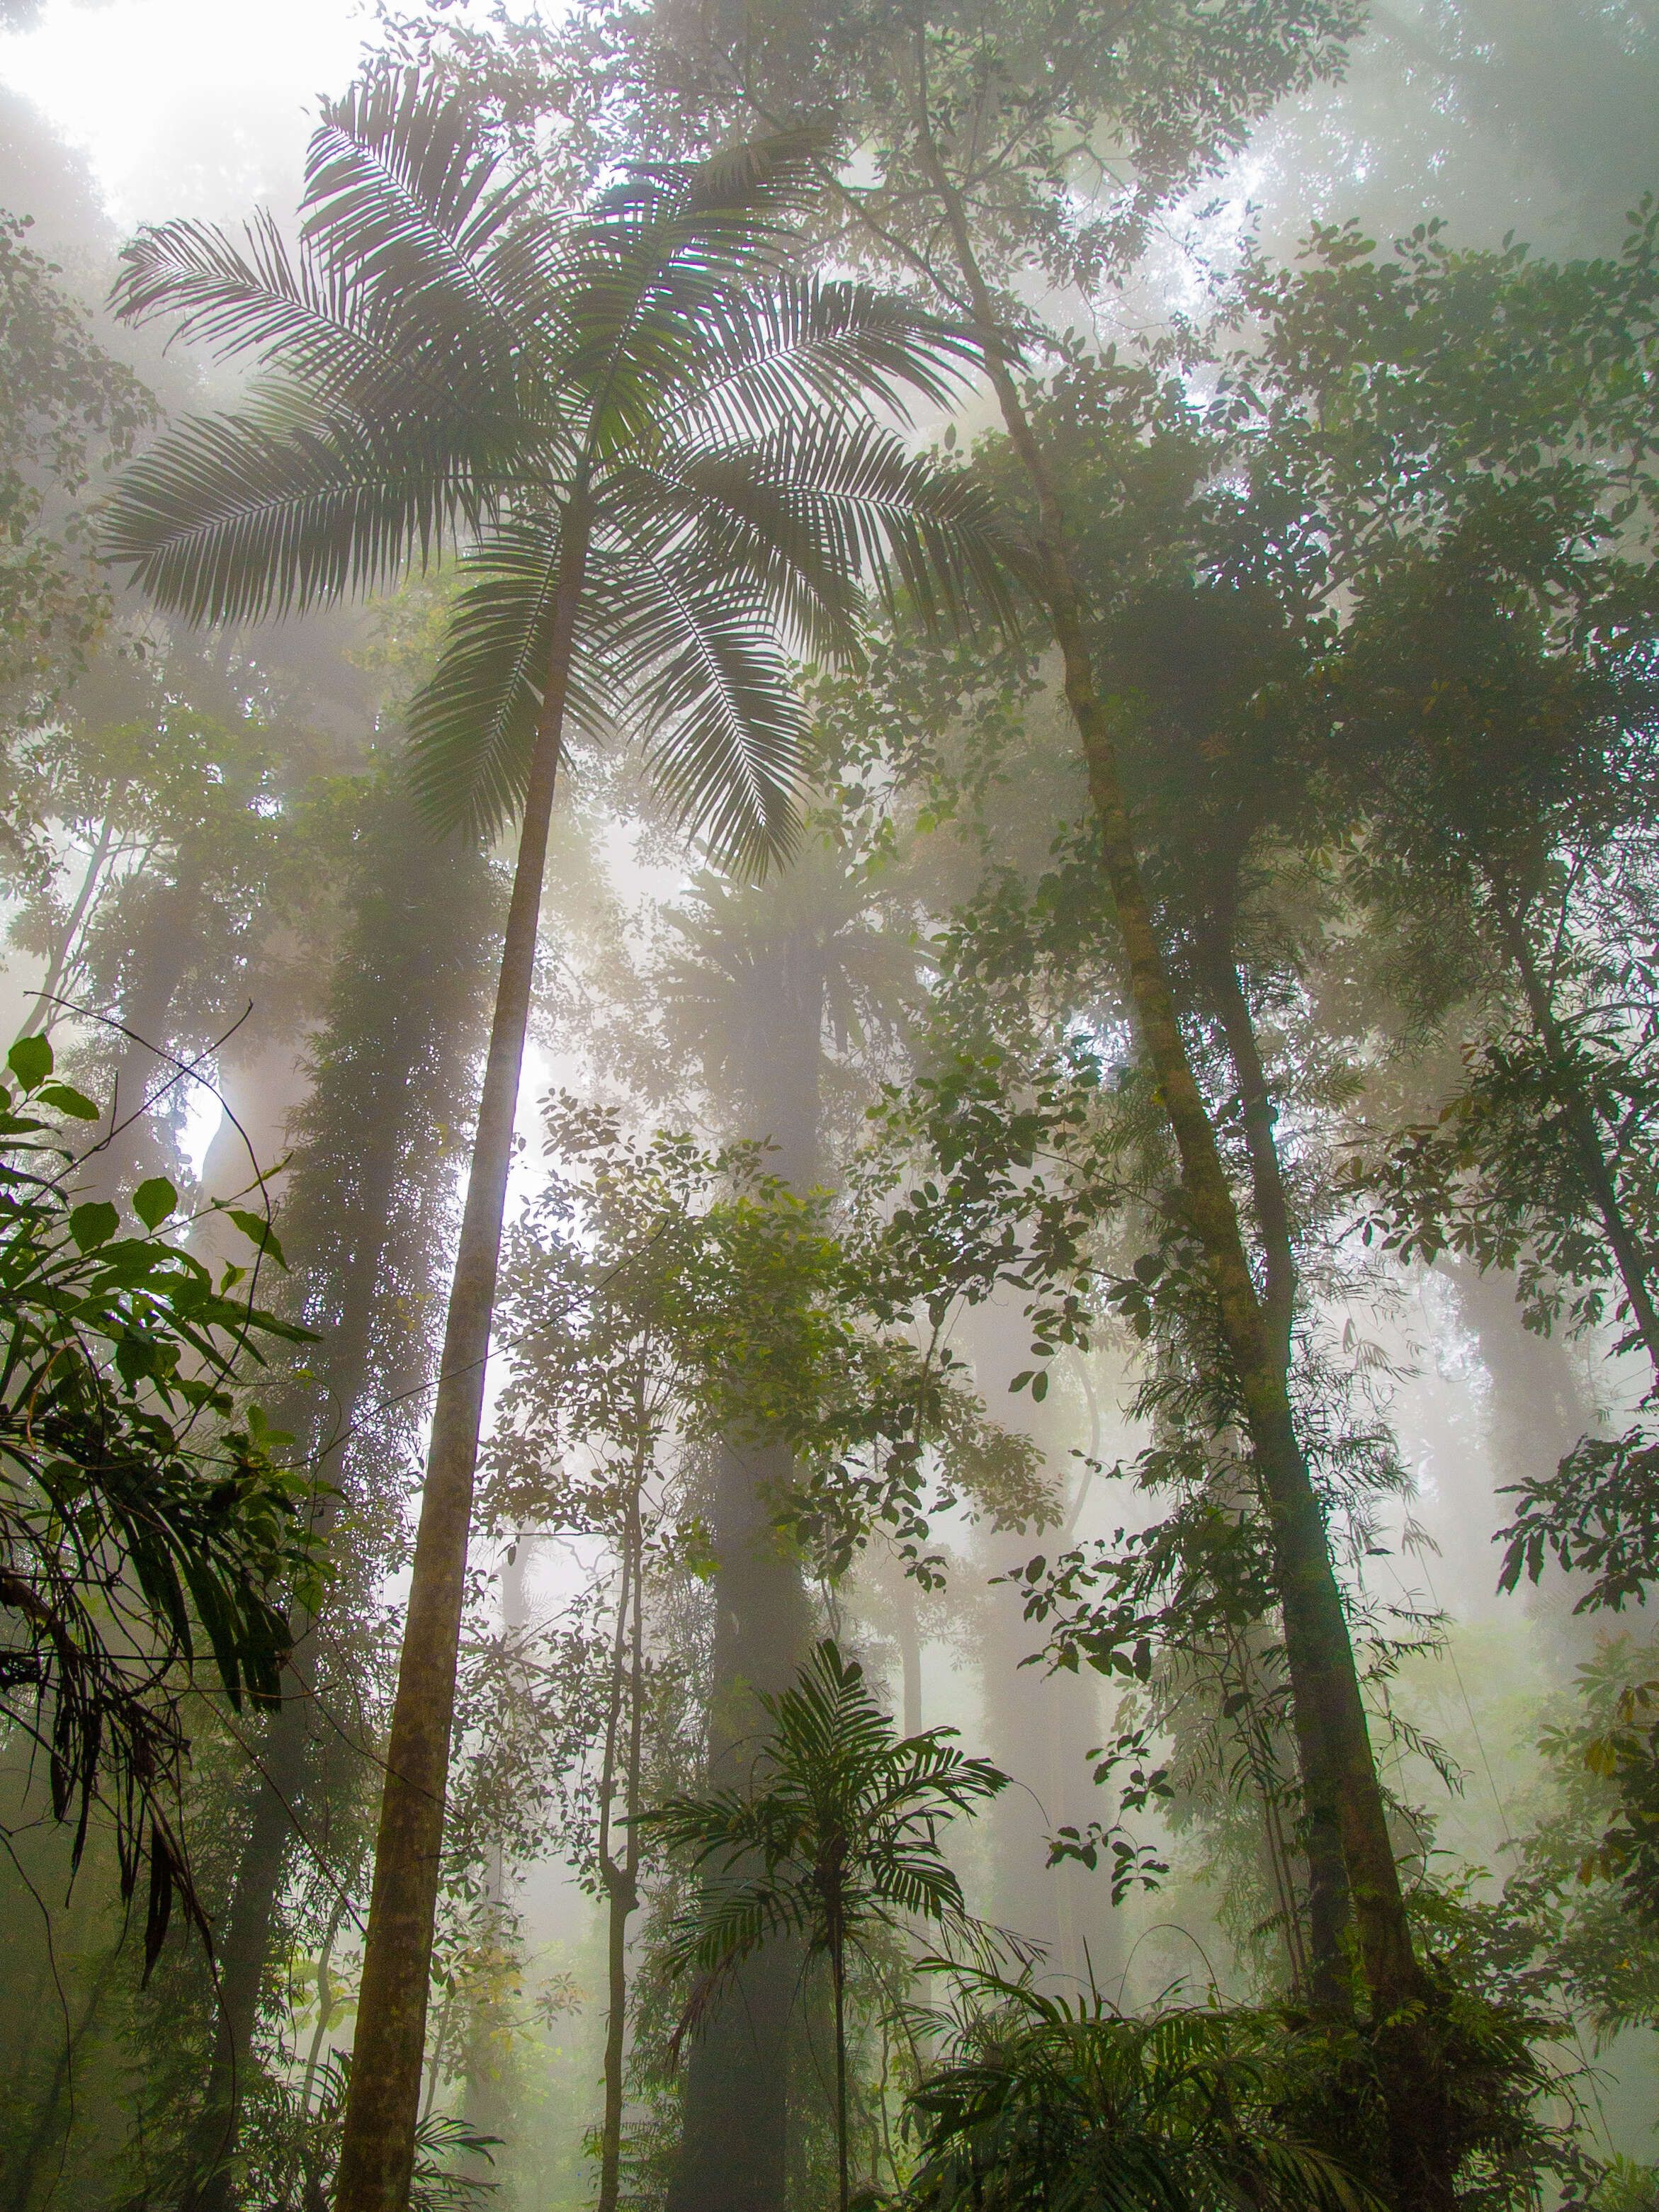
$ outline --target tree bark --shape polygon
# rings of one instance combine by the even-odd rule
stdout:
[[[975,252],[962,201],[936,152],[927,112],[924,46],[918,39],[916,94],[919,149],[939,196],[1006,428],[1036,497],[1046,605],[1063,664],[1065,694],[1079,738],[1124,951],[1129,990],[1179,1156],[1187,1217],[1206,1258],[1266,1510],[1282,1614],[1299,1753],[1310,1806],[1336,1805],[1364,1974],[1379,2021],[1407,2010],[1417,2018],[1431,1991],[1414,1955],[1345,1613],[1330,1556],[1322,1510],[1310,1479],[1246,1255],[1239,1222],[1204,1098],[1194,1074],[1141,872],[1109,727],[1100,702],[1054,484],[1007,365],[1007,339]],[[1425,2037],[1408,2027],[1383,2062],[1392,2165],[1401,2205],[1450,2212],[1453,2160]]]
[[[388,1750],[335,2212],[403,2212],[408,2202],[418,2107],[467,1550],[485,1373],[523,1051],[533,978],[538,915],[576,615],[586,560],[586,515],[573,499],[562,545],[549,672],[530,773],[479,1115],[447,1323]]]
[[[831,1957],[835,2023],[837,2156],[839,2212],[849,2212],[849,2161],[845,2018],[845,1964],[842,1945],[838,1942],[833,1945]]]

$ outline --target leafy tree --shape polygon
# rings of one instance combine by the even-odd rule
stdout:
[[[411,708],[416,781],[437,820],[496,824],[522,804],[518,868],[449,1316],[392,1741],[339,2202],[364,2207],[404,2184],[417,2089],[465,1546],[497,1257],[550,812],[568,708],[589,724],[629,707],[658,737],[653,770],[688,816],[750,864],[786,843],[796,714],[773,631],[780,618],[826,647],[849,639],[860,568],[933,605],[997,581],[983,502],[908,457],[869,410],[911,390],[941,398],[972,345],[854,287],[774,283],[785,216],[816,141],[778,140],[699,168],[641,170],[576,223],[550,222],[459,100],[413,74],[380,71],[331,111],[312,149],[302,257],[296,266],[268,222],[242,248],[206,228],[179,223],[139,239],[118,292],[129,316],[183,310],[185,331],[269,363],[265,384],[246,412],[176,428],[130,471],[111,510],[108,547],[155,597],[199,619],[223,621],[332,599],[477,533],[440,668]]]
[[[562,1157],[562,1172],[509,1239],[501,1309],[514,1343],[484,1465],[486,1493],[495,1517],[517,1528],[544,1524],[605,1540],[612,1563],[604,1599],[559,1639],[562,1680],[553,1694],[567,1765],[599,1768],[567,1805],[556,1837],[585,1883],[605,1897],[607,1913],[607,2014],[598,2202],[601,2212],[615,2212],[621,2183],[628,1996],[628,1923],[641,1902],[643,1784],[651,1710],[664,1696],[659,1664],[647,1661],[647,1630],[661,1582],[700,1547],[675,1481],[668,1442],[687,1389],[687,1346],[676,1327],[676,1277],[687,1262],[684,1205],[705,1164],[685,1149],[657,1145],[645,1158],[620,1153],[613,1127],[562,1100],[550,1114],[550,1147]],[[583,1165],[594,1170],[591,1182],[570,1179]]]
[[[842,2212],[849,2206],[846,2010],[848,1954],[881,1929],[902,1930],[914,1919],[934,1923],[947,1936],[975,1934],[957,1878],[944,1857],[937,1832],[941,1823],[1006,1790],[1009,1778],[985,1760],[964,1758],[951,1743],[957,1731],[938,1728],[902,1741],[872,1696],[860,1667],[824,1640],[786,1692],[759,1699],[772,1727],[756,1745],[747,1787],[672,1800],[641,1815],[641,1825],[709,1876],[698,1900],[675,1929],[665,1957],[671,1970],[699,1975],[682,2019],[682,2033],[699,2024],[736,1967],[769,1936],[792,1936],[829,1964],[835,2014],[839,2199]]]

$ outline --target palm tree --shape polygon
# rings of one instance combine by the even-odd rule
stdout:
[[[1175,2008],[1126,2018],[1091,1989],[1074,1999],[1048,1996],[1030,1985],[982,1974],[967,1993],[946,2062],[921,2083],[908,2102],[921,2153],[902,2201],[927,2212],[959,2212],[992,2203],[1014,2212],[1219,2212],[1240,2206],[1275,2206],[1279,2212],[1381,2212],[1380,2202],[1327,2154],[1285,2132],[1283,2115],[1319,2088],[1318,2048],[1300,2049],[1269,2016],[1222,2009]]]
[[[698,1971],[678,2035],[696,2026],[715,2001],[722,1984],[770,1938],[793,1938],[829,1961],[834,2003],[839,2200],[844,2212],[849,2199],[845,2020],[846,1955],[874,1928],[902,1929],[915,1918],[965,1933],[974,1929],[957,1878],[942,1855],[937,1835],[940,1822],[1000,1793],[1010,1778],[987,1760],[966,1758],[951,1745],[956,1730],[939,1728],[902,1740],[871,1695],[860,1668],[828,1639],[820,1643],[789,1690],[758,1698],[773,1725],[758,1747],[747,1789],[677,1798],[639,1818],[709,1875],[697,1900],[675,1924],[665,1957],[670,1971]]]
[[[433,823],[493,831],[520,812],[519,854],[446,1332],[388,1753],[338,2196],[340,2212],[380,2212],[406,2197],[417,2107],[467,1536],[494,1292],[551,806],[568,720],[601,733],[622,720],[645,736],[658,784],[730,862],[756,869],[788,847],[799,720],[782,638],[823,653],[854,641],[862,580],[954,617],[972,592],[1000,592],[989,505],[964,482],[912,457],[872,410],[944,401],[977,356],[973,342],[863,289],[786,276],[787,219],[824,143],[808,132],[738,148],[705,162],[635,170],[579,217],[548,216],[460,100],[415,73],[380,69],[327,111],[309,154],[303,233],[296,255],[264,216],[237,242],[213,227],[179,222],[143,233],[128,250],[116,305],[130,319],[179,313],[181,333],[261,367],[241,408],[174,428],[124,478],[107,516],[106,548],[161,604],[200,623],[262,619],[372,589],[448,550],[463,550],[464,581],[438,670],[410,709],[413,781]]]

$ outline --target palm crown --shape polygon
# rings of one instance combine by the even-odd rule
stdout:
[[[966,1928],[970,1924],[959,1881],[939,1848],[939,1824],[1006,1788],[1009,1778],[988,1761],[963,1755],[944,1728],[901,1741],[872,1697],[860,1668],[826,1639],[787,1691],[758,1698],[773,1725],[758,1748],[750,1788],[671,1800],[641,1820],[715,1877],[705,1899],[676,1926],[665,1955],[670,1968],[722,1975],[775,1935],[799,1936],[812,1953],[831,1954],[869,1924],[898,1926],[913,1917]]]
[[[128,249],[116,304],[131,319],[178,313],[183,335],[263,365],[238,410],[181,423],[127,474],[108,514],[106,545],[155,599],[200,622],[258,619],[386,584],[409,565],[460,548],[466,571],[441,663],[412,711],[414,779],[434,819],[495,828],[521,800],[556,636],[561,573],[580,577],[568,652],[568,711],[587,727],[621,722],[652,743],[657,781],[725,854],[752,866],[786,841],[799,723],[783,645],[815,653],[852,641],[863,581],[955,614],[970,590],[999,598],[998,544],[988,507],[972,484],[911,454],[875,409],[904,422],[908,398],[942,403],[976,357],[974,340],[860,286],[788,275],[784,224],[823,144],[805,131],[741,148],[705,163],[639,168],[579,216],[550,216],[456,99],[411,73],[379,71],[330,109],[312,144],[298,252],[263,217],[237,242],[214,227],[184,221],[143,232]]]

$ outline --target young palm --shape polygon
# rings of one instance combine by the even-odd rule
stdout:
[[[391,1736],[337,2202],[342,2212],[381,2212],[406,2200],[416,2112],[467,1534],[491,1311],[551,804],[568,724],[642,733],[658,784],[728,862],[754,870],[788,845],[799,724],[784,644],[833,651],[853,638],[862,581],[955,616],[971,592],[998,593],[997,552],[987,507],[968,485],[912,457],[872,410],[943,399],[976,356],[963,337],[862,289],[786,276],[787,221],[821,144],[805,134],[741,148],[700,165],[641,169],[579,217],[550,218],[462,104],[412,73],[380,71],[330,111],[312,143],[298,253],[261,217],[239,244],[211,227],[180,222],[143,233],[128,250],[117,304],[131,319],[177,313],[182,333],[261,369],[239,410],[181,423],[126,475],[108,514],[107,549],[161,604],[201,623],[259,620],[392,582],[409,565],[459,550],[464,580],[437,671],[410,712],[412,779],[434,823],[493,830],[520,812],[520,851],[446,1335]]]
[[[698,1900],[674,1927],[665,1956],[671,1970],[698,1972],[678,2032],[695,2027],[717,1997],[722,1983],[768,1940],[791,1936],[829,1961],[834,2003],[840,2208],[847,2212],[849,2191],[846,2086],[845,1980],[848,1950],[876,1927],[900,1929],[916,1918],[963,1932],[973,1929],[958,1881],[939,1847],[939,1823],[1001,1792],[1010,1778],[986,1760],[965,1758],[950,1741],[956,1731],[939,1728],[902,1740],[871,1695],[860,1666],[823,1641],[787,1692],[759,1698],[773,1725],[758,1747],[748,1790],[677,1798],[641,1816],[639,1824],[689,1856],[708,1878]]]

